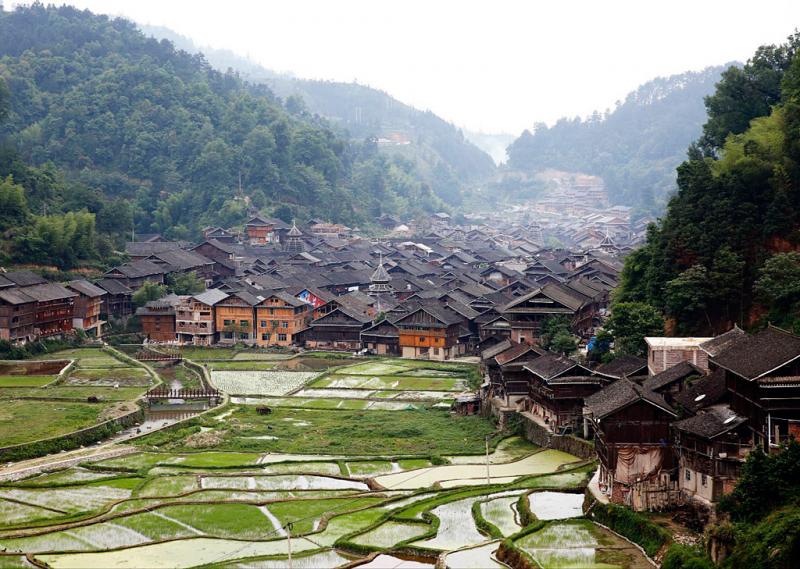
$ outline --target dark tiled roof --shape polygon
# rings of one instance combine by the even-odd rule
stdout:
[[[138,260],[118,266],[105,273],[107,274],[115,271],[121,273],[124,277],[131,278],[136,278],[159,274],[164,274],[169,270],[164,267],[156,264],[150,261],[144,260]]]
[[[747,337],[747,334],[737,326],[734,326],[731,330],[700,344],[699,347],[706,352],[709,356],[714,357],[719,355],[740,340]]]
[[[224,292],[218,289],[209,289],[201,293],[194,295],[194,298],[198,301],[210,306],[212,306],[216,304],[227,297],[227,293]]]
[[[640,400],[646,401],[676,416],[675,410],[659,395],[627,379],[623,378],[615,382],[586,398],[584,402],[596,419],[600,419]]]
[[[19,270],[3,273],[1,276],[18,286],[29,286],[39,284],[43,284],[47,282],[43,277],[29,270]]]
[[[99,297],[108,293],[105,290],[85,280],[75,280],[65,285],[69,288],[91,298]]]
[[[710,407],[694,416],[680,421],[675,422],[672,426],[677,430],[685,432],[707,439],[712,439],[740,426],[748,420],[746,418],[739,416],[726,405],[720,405],[718,406]]]
[[[45,302],[75,297],[79,295],[59,284],[53,283],[48,283],[46,284],[40,284],[24,288],[24,293],[29,296],[40,302]]]
[[[577,362],[565,356],[551,353],[546,353],[524,367],[525,369],[547,381],[555,377],[565,373],[578,366]]]
[[[542,355],[541,351],[527,344],[520,343],[496,355],[495,360],[498,365],[502,366],[512,361],[522,358],[522,359],[531,360]]]
[[[494,346],[485,350],[481,353],[481,357],[484,361],[492,358],[505,351],[510,349],[517,344],[509,339],[505,339],[499,343]]]
[[[725,374],[723,369],[719,368],[709,375],[691,383],[681,392],[675,395],[675,401],[683,408],[691,412],[695,412],[700,409],[717,403],[727,396],[727,391],[725,383]]]
[[[675,382],[694,376],[701,376],[705,375],[702,370],[689,362],[683,361],[657,374],[647,378],[643,383],[644,387],[654,391],[658,391],[666,387]]]
[[[97,281],[95,284],[110,294],[114,295],[123,294],[132,294],[132,290],[117,279],[109,278],[105,278]]]
[[[0,300],[2,300],[6,303],[13,305],[17,305],[36,302],[34,298],[24,293],[22,289],[18,288],[11,288],[7,289],[0,289]]]
[[[647,368],[647,361],[638,357],[630,355],[624,355],[616,358],[612,361],[598,366],[594,371],[598,374],[613,378],[618,379],[624,376],[630,376],[635,375]]]
[[[136,257],[146,257],[156,253],[181,248],[181,243],[177,242],[166,242],[157,241],[153,242],[127,242],[125,246],[125,250],[128,255]]]
[[[771,326],[754,335],[738,340],[717,356],[712,359],[714,363],[746,379],[755,379],[772,371],[799,357],[800,357],[800,337]]]

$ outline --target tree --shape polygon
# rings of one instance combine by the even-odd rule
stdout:
[[[0,76],[0,125],[7,119],[10,109],[10,104],[11,94],[4,79]]]
[[[668,313],[676,318],[683,326],[696,327],[700,316],[704,317],[710,329],[712,325],[707,309],[709,303],[713,297],[712,288],[709,273],[705,266],[697,264],[684,271],[678,277],[666,283],[666,305]]]
[[[133,294],[132,299],[133,303],[138,307],[144,306],[147,302],[159,299],[166,295],[167,289],[164,285],[149,281],[147,281]]]
[[[780,323],[785,323],[796,315],[796,305],[800,300],[800,253],[794,252],[778,253],[768,259],[758,273],[758,278],[755,284],[755,290],[760,301],[766,306],[770,308],[770,317]]]
[[[206,287],[204,281],[198,277],[195,271],[187,273],[171,273],[167,275],[166,280],[167,291],[179,295],[186,295],[195,294],[204,291]]]
[[[664,319],[660,312],[650,305],[639,302],[622,302],[613,304],[611,315],[605,327],[614,336],[615,352],[623,354],[627,354],[642,357],[646,355],[647,351],[644,340],[645,336],[659,336],[664,334]]]
[[[0,179],[0,226],[7,227],[21,223],[25,221],[28,215],[28,208],[24,190],[22,186],[15,184],[11,175],[4,179]]]
[[[568,332],[563,331],[559,331],[552,339],[549,346],[549,349],[554,352],[566,355],[572,354],[577,350],[578,344],[578,339]]]

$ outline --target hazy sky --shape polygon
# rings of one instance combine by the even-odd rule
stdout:
[[[505,131],[515,134],[537,121],[551,122],[561,116],[588,115],[593,109],[604,109],[648,79],[749,57],[759,44],[782,42],[800,23],[800,0],[636,0],[530,0],[526,1],[372,0],[259,1],[223,0],[73,0],[65,3],[112,15],[123,15],[142,23],[165,26],[192,38],[197,44],[229,49],[277,71],[289,71],[299,77],[356,81],[387,91],[398,99],[422,109],[429,109],[462,127],[489,132]]]

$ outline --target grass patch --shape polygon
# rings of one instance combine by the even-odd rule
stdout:
[[[230,360],[237,354],[236,350],[228,348],[213,348],[191,347],[184,347],[181,351],[183,357],[187,359],[198,361],[215,360]]]
[[[320,410],[275,408],[270,415],[259,415],[252,406],[237,406],[227,419],[224,433],[215,450],[277,452],[304,454],[346,454],[354,456],[375,455],[420,455],[466,453],[477,454],[483,452],[484,437],[494,432],[496,426],[490,421],[477,416],[456,416],[440,409],[419,409],[404,411],[378,411]],[[137,439],[136,444],[158,446],[165,450],[177,451],[188,450],[184,440],[203,426],[218,428],[220,423],[212,418],[202,416],[185,423],[178,429],[164,431]],[[254,439],[265,434],[273,435],[277,440]]]
[[[56,376],[46,375],[0,375],[0,388],[11,387],[41,387],[55,380]]]
[[[60,401],[8,400],[1,400],[0,405],[0,447],[30,442],[58,436],[96,424],[107,405]]]

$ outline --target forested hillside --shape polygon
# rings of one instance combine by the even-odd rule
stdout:
[[[532,131],[526,131],[508,147],[509,168],[530,172],[553,168],[570,171],[578,171],[600,176],[605,180],[612,203],[632,206],[651,213],[659,213],[675,186],[675,169],[685,157],[687,146],[700,135],[705,116],[703,97],[712,93],[724,67],[711,67],[699,72],[690,72],[650,81],[631,93],[614,109],[603,114],[596,112],[586,120],[563,118],[550,128],[543,124],[537,124]]]
[[[735,322],[747,326],[768,321],[800,331],[800,159],[800,35],[795,35],[784,45],[762,47],[743,68],[732,67],[725,71],[715,93],[706,100],[708,115],[699,144],[690,148],[689,157],[678,169],[678,192],[671,200],[664,220],[650,229],[646,246],[627,257],[617,301],[646,302],[661,310],[676,323],[676,332],[694,334],[723,331]]]
[[[132,23],[66,7],[56,8],[36,4],[0,14],[0,77],[8,87],[7,119],[0,125],[3,147],[0,163],[0,177],[21,186],[27,212],[52,216],[80,210],[95,215],[97,230],[112,240],[135,229],[140,232],[158,231],[175,238],[196,238],[201,227],[211,224],[232,225],[242,222],[249,205],[286,219],[316,215],[347,223],[361,223],[384,211],[403,214],[440,209],[444,205],[420,176],[413,161],[380,154],[373,142],[355,142],[339,135],[326,121],[290,101],[285,104],[265,86],[246,83],[233,73],[218,73],[200,56],[176,50],[171,43],[146,37]],[[3,246],[6,257],[22,257],[29,243],[47,242],[52,231],[33,236],[31,219],[6,237]],[[58,255],[38,255],[40,261]]]
[[[302,79],[274,72],[226,50],[218,50],[198,47],[189,39],[163,27],[141,26],[145,33],[172,41],[176,46],[190,53],[202,52],[212,66],[221,71],[232,69],[249,81],[266,85],[279,96],[326,118],[333,124],[347,131],[349,136],[357,140],[381,137],[394,142],[401,141],[409,144],[387,144],[381,148],[381,152],[391,156],[398,155],[412,161],[436,194],[451,204],[461,204],[464,186],[491,176],[494,172],[494,163],[490,156],[466,139],[459,129],[429,111],[421,111],[401,102],[382,91],[361,84]]]

